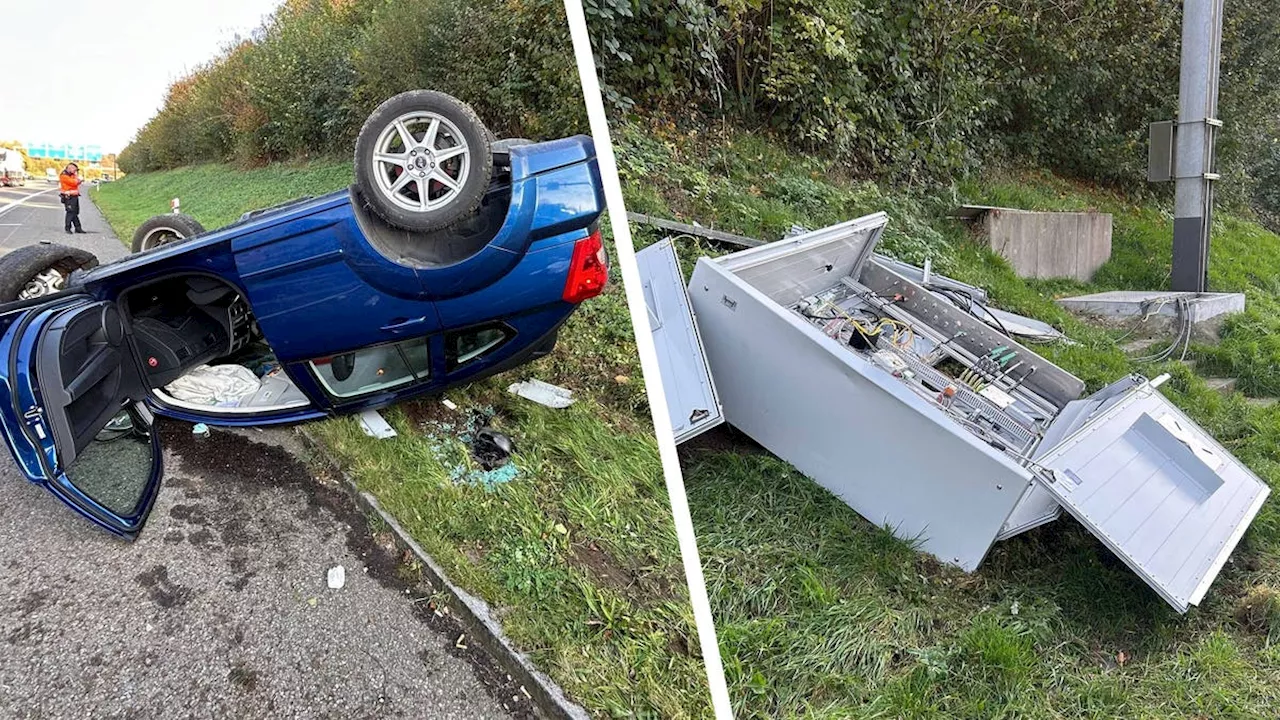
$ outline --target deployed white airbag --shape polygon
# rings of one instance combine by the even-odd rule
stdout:
[[[259,390],[260,382],[255,373],[242,366],[229,364],[216,366],[200,365],[166,386],[165,391],[176,399],[192,403],[229,407],[236,407],[243,398],[254,395]]]

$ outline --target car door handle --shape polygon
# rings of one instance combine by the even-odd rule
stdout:
[[[387,325],[382,326],[381,330],[394,334],[401,334],[411,330],[426,322],[427,318],[424,316],[422,317],[397,321]]]

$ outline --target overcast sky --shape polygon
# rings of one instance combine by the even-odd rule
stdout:
[[[248,36],[281,0],[86,0],[0,0],[0,35],[3,39],[4,64],[0,68],[0,140],[100,145],[104,152],[118,152],[159,108],[169,84],[215,55],[238,34]]]

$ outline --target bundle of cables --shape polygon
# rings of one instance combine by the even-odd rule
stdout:
[[[1022,364],[1021,361],[1009,368],[1009,363],[1016,358],[1018,353],[1002,345],[991,350],[986,356],[979,358],[976,364],[963,372],[958,379],[962,383],[967,385],[979,391],[988,385],[997,381]]]
[[[1143,357],[1133,358],[1133,362],[1162,362],[1172,358],[1181,344],[1182,348],[1179,360],[1185,360],[1193,332],[1193,325],[1189,308],[1189,300],[1185,297],[1177,297],[1175,301],[1178,314],[1177,321],[1177,333],[1172,343],[1161,351]],[[1142,321],[1144,322],[1152,315],[1158,312],[1169,301],[1165,298],[1155,310],[1148,310],[1144,315]]]
[[[854,333],[850,340],[850,344],[861,349],[869,349],[875,346],[877,338],[888,328],[891,332],[890,342],[897,347],[906,349],[914,346],[915,334],[910,326],[897,320],[886,317],[858,319],[833,302],[823,299],[821,303],[832,310],[834,314],[826,316],[803,313],[806,317],[816,320],[829,320],[844,319],[852,328]]]
[[[981,321],[996,328],[1006,336],[1012,338],[1012,334],[996,314],[983,304],[975,300],[969,292],[959,289],[932,285],[927,285],[927,289],[944,296],[955,305]],[[978,313],[974,308],[981,309],[983,314]]]

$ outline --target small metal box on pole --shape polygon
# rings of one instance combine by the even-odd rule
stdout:
[[[1148,182],[1168,182],[1174,180],[1174,151],[1176,139],[1176,123],[1172,121],[1163,121],[1150,124],[1149,137]]]

